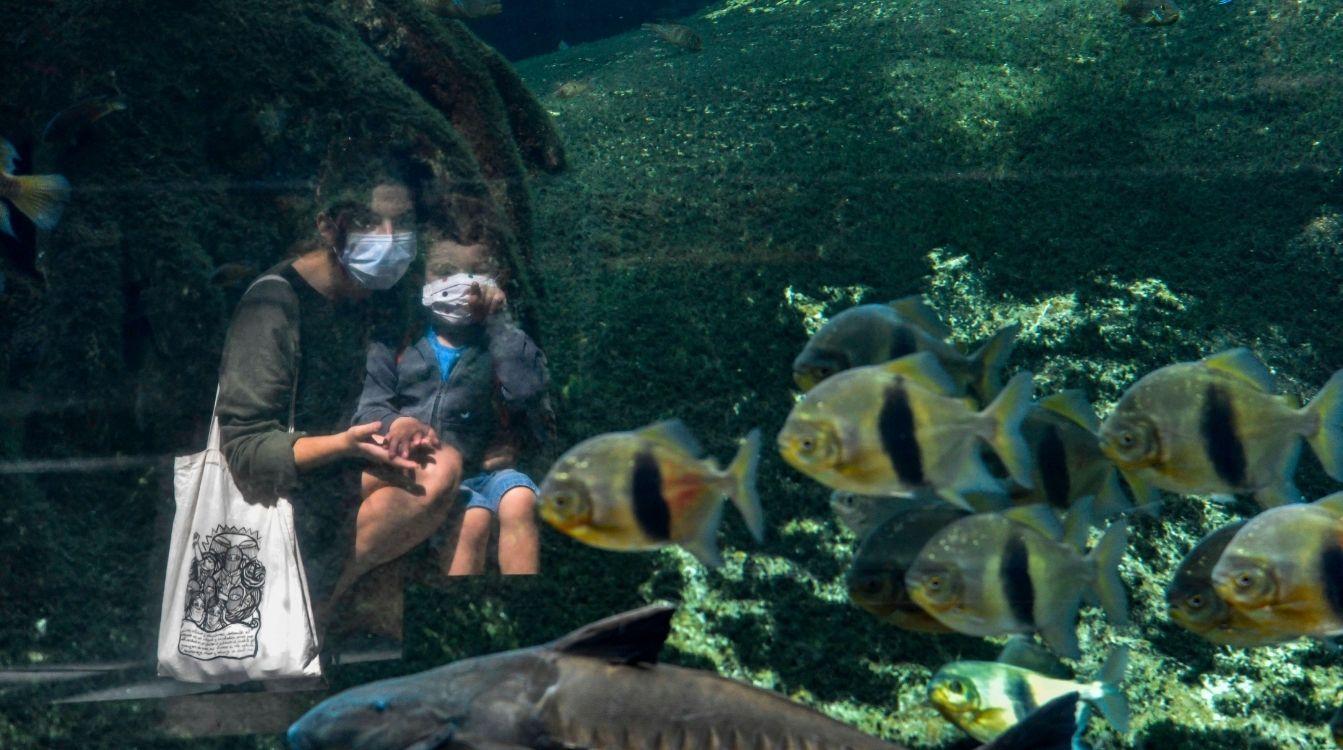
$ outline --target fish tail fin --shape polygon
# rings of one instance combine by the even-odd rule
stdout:
[[[1126,521],[1121,521],[1110,526],[1086,559],[1095,569],[1094,585],[1096,594],[1103,608],[1110,619],[1115,625],[1122,626],[1129,624],[1129,608],[1124,585],[1119,573],[1119,566],[1126,548],[1128,525]]]
[[[765,520],[756,485],[761,444],[761,430],[757,428],[750,431],[742,440],[738,451],[725,472],[732,484],[729,494],[734,504],[742,515],[750,531],[758,543],[764,540]]]
[[[717,543],[717,534],[722,518],[723,501],[714,501],[703,523],[693,537],[681,543],[682,547],[708,568],[717,568],[722,566],[723,562],[722,556]]]
[[[24,175],[12,177],[19,183],[18,193],[12,199],[14,206],[31,219],[39,229],[48,230],[53,229],[59,219],[65,203],[69,198],[70,185],[67,179],[60,175]]]
[[[0,202],[0,231],[12,237],[16,237],[9,218],[9,208],[2,202]]]
[[[990,420],[986,439],[1002,461],[1012,479],[1023,488],[1029,488],[1033,486],[1030,450],[1020,428],[1033,406],[1031,398],[1033,388],[1032,373],[1022,372],[1013,377],[993,401],[980,414]]]
[[[1113,648],[1107,656],[1099,676],[1100,686],[1100,694],[1093,702],[1109,723],[1121,734],[1126,734],[1129,726],[1130,710],[1127,699],[1118,686],[1123,682],[1128,667],[1129,653],[1127,647]]]
[[[971,384],[980,403],[987,403],[995,397],[1001,389],[1000,373],[1013,351],[1020,328],[1020,324],[1012,324],[1001,329],[979,348],[967,357],[969,372],[971,376]]]
[[[1106,469],[1105,477],[1097,494],[1094,507],[1094,518],[1103,519],[1124,513],[1134,507],[1125,494],[1121,486],[1117,470],[1112,467]]]
[[[1312,434],[1307,435],[1307,439],[1326,471],[1333,479],[1343,481],[1343,370],[1336,371],[1303,411],[1316,417],[1316,428]]]

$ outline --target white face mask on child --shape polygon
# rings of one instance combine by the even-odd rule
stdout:
[[[471,323],[473,318],[470,302],[469,292],[473,284],[477,284],[483,289],[487,286],[498,284],[489,276],[458,273],[432,281],[423,287],[422,296],[422,304],[430,310],[439,322],[449,326],[459,326]]]

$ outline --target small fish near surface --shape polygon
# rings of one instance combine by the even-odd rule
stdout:
[[[883,502],[896,508],[890,516],[870,531],[856,550],[846,581],[849,598],[853,603],[881,620],[906,630],[929,633],[944,633],[952,630],[918,606],[910,597],[905,585],[905,576],[925,544],[946,526],[967,517],[968,513],[936,500],[907,504],[902,501],[883,498]]]
[[[1181,11],[1173,0],[1116,0],[1120,12],[1128,16],[1138,23],[1153,26],[1162,26],[1176,23],[1181,18]]]
[[[972,354],[964,355],[947,341],[952,334],[936,313],[918,295],[883,304],[865,304],[849,308],[835,315],[814,334],[792,364],[795,383],[806,392],[835,373],[856,367],[879,364],[922,351],[932,353],[962,391],[956,395],[967,394],[981,404],[987,404],[1001,390],[1000,373],[1012,351],[1019,326],[1006,326]]]
[[[85,131],[96,122],[111,114],[128,110],[130,106],[124,97],[99,96],[85,100],[63,110],[51,118],[45,126],[40,138],[42,143],[63,147],[76,145]]]
[[[980,742],[993,740],[1016,726],[1043,705],[1065,695],[1076,694],[1084,701],[1096,707],[1118,732],[1127,733],[1130,713],[1127,699],[1119,689],[1127,667],[1127,649],[1120,647],[1109,654],[1096,681],[1084,683],[1037,671],[1035,659],[1021,663],[1017,651],[1021,648],[1014,638],[997,661],[959,661],[944,666],[934,675],[928,687],[929,700],[942,716]]]
[[[551,95],[556,98],[561,99],[570,99],[581,95],[593,88],[590,82],[578,80],[567,80],[556,85],[552,90]]]
[[[1115,625],[1128,624],[1128,603],[1118,569],[1126,545],[1127,523],[1112,524],[1089,555],[1082,555],[1090,522],[1090,501],[1075,506],[1063,525],[1053,510],[1041,505],[975,515],[947,525],[925,544],[904,579],[911,599],[940,622],[958,632],[984,637],[1037,631],[1056,653],[1073,659],[1081,656],[1076,634],[1076,619],[1083,597],[1093,592]]]
[[[697,441],[679,420],[666,420],[633,432],[606,433],[577,444],[557,460],[540,485],[539,504],[541,517],[562,533],[597,548],[626,551],[647,550],[677,544],[711,567],[722,564],[716,540],[724,496],[731,497],[757,541],[763,539],[764,518],[755,487],[760,441],[759,429],[750,432],[727,469],[720,469],[713,459],[705,459]]]
[[[1106,518],[1131,506],[1123,492],[1116,468],[1101,451],[1097,434],[1101,423],[1082,392],[1069,389],[1040,400],[1022,425],[1022,432],[1028,444],[1033,461],[1031,489],[1013,488],[1009,490],[1013,503],[1020,505],[1045,503],[1059,510],[1066,510],[1084,497],[1095,497],[1095,517]]]
[[[1140,504],[1151,495],[1150,486],[1180,494],[1252,494],[1262,507],[1273,507],[1303,499],[1293,480],[1304,437],[1332,478],[1343,481],[1343,370],[1336,372],[1311,402],[1301,409],[1291,397],[1276,394],[1272,375],[1250,350],[1238,347],[1198,361],[1173,364],[1147,374],[1126,390],[1101,429],[1101,449],[1122,471]]]
[[[1336,493],[1309,504],[1295,504],[1269,509],[1249,520],[1229,542],[1212,571],[1213,587],[1224,601],[1264,630],[1288,640],[1303,636],[1326,638],[1343,634],[1343,493]]]
[[[664,23],[642,23],[642,28],[653,33],[665,42],[692,52],[697,52],[702,50],[703,45],[701,37],[692,29],[682,24],[662,22]]]
[[[777,439],[779,453],[791,466],[830,488],[869,495],[906,495],[925,489],[962,508],[973,509],[966,496],[971,493],[1001,493],[1001,483],[989,473],[980,453],[980,442],[990,445],[1019,486],[1031,486],[1029,450],[1019,428],[1031,408],[1031,373],[1018,373],[989,406],[979,412],[970,400],[954,395],[959,391],[933,355],[923,351],[885,364],[844,370],[817,385],[795,405]]]
[[[757,748],[800,748],[866,750],[905,750],[902,746],[875,738],[780,695],[706,671],[661,664],[657,657],[671,630],[672,606],[653,605],[595,622],[547,644],[458,661],[417,674],[370,683],[344,691],[315,706],[291,726],[286,736],[292,750],[560,750],[628,750],[676,747],[685,750],[753,750]],[[1008,733],[978,750],[1068,750],[1076,728],[1074,696],[1050,703]]]
[[[70,193],[70,183],[62,175],[14,175],[18,153],[9,141],[0,137],[0,232],[16,237],[10,218],[10,205],[16,208],[31,220],[39,230],[49,231],[56,226]]]
[[[1288,639],[1250,619],[1243,613],[1229,605],[1215,590],[1212,579],[1212,572],[1228,544],[1246,522],[1242,521],[1221,527],[1203,538],[1180,563],[1166,591],[1166,599],[1171,619],[1182,627],[1215,644],[1246,648],[1280,643]]]

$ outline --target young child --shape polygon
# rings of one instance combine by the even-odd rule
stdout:
[[[431,488],[445,497],[425,499],[447,505],[456,497],[466,501],[455,549],[444,548],[441,566],[448,575],[482,573],[493,519],[499,522],[499,566],[505,575],[538,572],[538,535],[533,512],[537,489],[531,479],[513,467],[518,437],[537,444],[545,441],[550,408],[546,397],[547,375],[544,355],[530,338],[515,326],[505,311],[492,312],[502,301],[495,264],[481,245],[463,245],[446,240],[435,242],[428,253],[422,301],[429,318],[424,334],[407,347],[371,346],[365,387],[354,420],[358,423],[381,420],[391,448],[404,453],[414,448],[431,448],[431,429],[440,443],[435,457],[451,447],[460,457],[462,479]],[[387,483],[387,477],[365,476],[365,498]]]

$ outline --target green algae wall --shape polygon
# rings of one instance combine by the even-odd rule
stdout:
[[[723,458],[750,426],[775,434],[791,404],[789,364],[811,329],[846,305],[924,292],[967,343],[1016,320],[1025,328],[1011,366],[1036,372],[1037,394],[1082,387],[1104,413],[1128,383],[1155,367],[1243,344],[1261,353],[1288,390],[1308,397],[1343,361],[1339,316],[1343,144],[1336,57],[1343,44],[1343,15],[1329,3],[1194,5],[1173,28],[1136,27],[1110,3],[726,2],[688,21],[705,38],[705,51],[692,55],[632,35],[524,62],[519,68],[539,92],[565,80],[588,80],[593,89],[573,99],[549,99],[575,168],[539,187],[538,254],[553,300],[543,323],[569,438],[679,415]],[[786,693],[913,748],[947,747],[960,735],[922,702],[930,671],[955,658],[991,658],[997,646],[977,638],[920,636],[885,627],[846,602],[841,581],[855,541],[829,517],[825,491],[770,456],[762,466],[761,493],[771,520],[770,538],[757,547],[729,511],[727,566],[707,574],[678,551],[662,554],[653,572],[614,561],[601,581],[574,587],[623,588],[685,600],[674,642],[678,656]],[[1168,576],[1195,540],[1230,516],[1204,499],[1170,499],[1162,519],[1138,519],[1123,570],[1138,624],[1119,632],[1092,609],[1083,614],[1081,676],[1094,674],[1112,644],[1134,650],[1128,685],[1136,730],[1123,741],[1103,727],[1092,733],[1097,748],[1321,747],[1343,684],[1343,663],[1330,647],[1305,643],[1245,652],[1211,646],[1169,623],[1160,598]],[[1309,458],[1300,475],[1311,497],[1334,489]],[[560,541],[549,559],[595,554]]]
[[[574,78],[593,86],[574,100],[544,99],[568,148],[571,171],[534,185],[535,261],[548,293],[538,315],[561,413],[561,443],[678,415],[723,459],[753,425],[773,438],[792,402],[788,364],[817,324],[846,305],[924,292],[967,343],[1012,320],[1025,326],[1012,366],[1037,373],[1037,393],[1083,387],[1103,412],[1132,379],[1157,366],[1239,344],[1256,348],[1290,391],[1309,395],[1343,360],[1335,298],[1343,289],[1342,103],[1337,97],[1343,14],[1325,2],[1197,4],[1173,28],[1136,28],[1108,2],[828,2],[727,0],[689,21],[705,39],[705,51],[690,55],[636,33],[525,62],[519,69],[537,93]],[[658,598],[683,601],[667,658],[756,682],[913,748],[949,748],[960,735],[922,702],[930,672],[953,658],[991,658],[997,646],[981,639],[911,635],[882,625],[846,602],[841,582],[855,542],[828,514],[825,491],[769,455],[762,465],[760,489],[772,528],[760,546],[728,510],[723,570],[707,572],[678,550],[639,556],[601,552],[545,532],[542,576],[529,580],[479,579],[411,590],[408,669],[546,640],[590,620]],[[157,200],[109,189],[71,208],[56,266],[81,269],[68,283],[0,296],[5,321],[43,321],[44,310],[75,308],[58,329],[6,327],[7,388],[28,387],[48,363],[110,362],[108,369],[83,368],[68,390],[133,411],[117,394],[139,382],[167,423],[204,412],[230,296],[199,283],[214,261],[272,259],[286,217],[257,201],[261,241],[221,212],[215,191]],[[1201,499],[1171,500],[1161,520],[1138,520],[1124,569],[1138,625],[1118,632],[1089,610],[1083,616],[1081,676],[1095,672],[1111,644],[1130,645],[1134,733],[1122,741],[1102,727],[1093,734],[1098,748],[1320,748],[1343,682],[1336,652],[1308,642],[1247,652],[1213,647],[1171,625],[1162,613],[1161,588],[1184,552],[1229,515]],[[149,581],[157,564],[138,546],[166,501],[156,473],[128,477],[6,483],[4,555],[50,573],[7,587],[1,644],[6,663],[138,655],[152,638],[126,573]],[[272,60],[248,75],[213,73],[219,87],[266,91],[276,98],[336,95],[329,78],[293,64],[301,52],[352,69],[351,96],[400,84],[366,70],[367,52],[335,41],[329,49],[246,48],[242,57]],[[160,388],[152,378],[170,367],[123,367],[120,327],[130,326],[119,295],[76,306],[91,277],[143,279],[154,315],[193,334],[162,337],[174,349],[153,355],[185,366]],[[214,122],[194,114],[211,89],[180,90],[162,69],[146,136],[186,175],[209,157],[230,165],[234,149],[207,150]],[[17,747],[47,737],[82,745],[147,720],[138,710],[87,712],[26,707],[0,711],[0,740]],[[109,444],[108,426],[61,423],[51,431],[7,432],[0,456],[48,445],[72,455]],[[186,227],[212,216],[209,238],[178,228],[147,245],[105,228],[126,212],[163,217],[154,226]],[[103,140],[91,169],[115,187],[146,168],[143,155]],[[239,58],[184,15],[157,20],[165,37],[188,29],[202,39],[191,64]],[[174,437],[156,436],[123,451],[182,449],[193,427]],[[1301,483],[1315,497],[1333,488],[1309,459]],[[108,120],[104,138],[134,138],[131,123]],[[336,673],[338,688],[381,674],[376,670]],[[134,65],[133,53],[109,49],[106,67]],[[277,737],[219,743],[274,747]],[[372,124],[384,113],[350,106]]]

